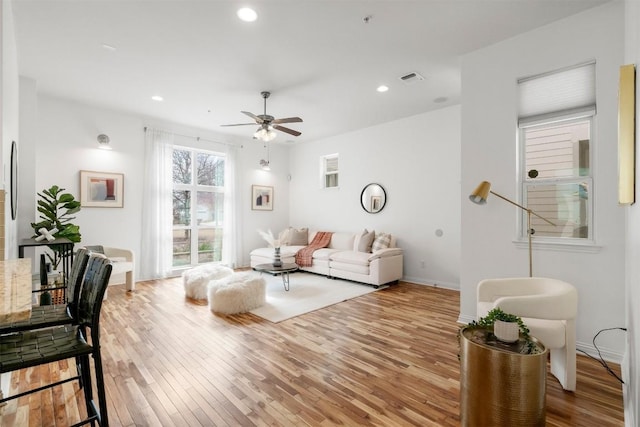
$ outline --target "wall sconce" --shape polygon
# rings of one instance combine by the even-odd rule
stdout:
[[[100,134],[97,136],[97,140],[99,144],[99,148],[105,150],[109,150],[113,149],[109,146],[110,138],[105,134]]]

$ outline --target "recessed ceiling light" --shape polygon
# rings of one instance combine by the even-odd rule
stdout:
[[[385,85],[380,85],[376,90],[379,92],[387,92],[389,89],[389,87]]]
[[[155,95],[151,97],[152,100],[160,102],[163,101],[163,97],[158,95]]]
[[[114,51],[116,51],[116,47],[113,46],[105,43],[103,43],[102,46],[105,50]]]
[[[249,22],[254,22],[257,18],[257,14],[253,9],[244,7],[246,8],[242,8],[237,11],[237,15],[242,21]]]

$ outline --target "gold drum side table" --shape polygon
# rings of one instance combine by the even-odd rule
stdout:
[[[515,343],[503,343],[496,340],[491,330],[472,326],[462,328],[460,335],[460,359],[461,363],[460,390],[461,403],[460,410],[461,425],[470,427],[485,426],[519,426],[545,426],[546,414],[545,403],[546,395],[547,349],[538,341],[532,338],[539,351],[534,354],[524,354],[519,351],[526,345],[522,339]]]

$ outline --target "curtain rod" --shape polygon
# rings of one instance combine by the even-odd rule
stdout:
[[[169,131],[162,129],[157,129],[168,133],[169,133],[175,136],[181,136],[183,137],[196,139],[197,141],[201,141],[214,143],[219,144],[230,146],[237,146],[241,148],[243,148],[243,144],[236,144],[228,142],[224,142],[198,137],[200,136],[195,136],[187,135],[170,131]],[[147,126],[143,128],[145,133],[146,132],[148,128]]]

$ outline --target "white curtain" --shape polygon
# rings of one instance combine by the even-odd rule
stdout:
[[[240,230],[238,226],[239,220],[237,216],[240,211],[238,204],[239,202],[236,191],[236,176],[235,169],[237,154],[237,147],[232,145],[227,145],[226,152],[224,186],[225,186],[224,201],[223,234],[222,262],[234,269],[238,264],[238,253],[241,248],[240,241]]]
[[[172,191],[172,174],[173,134],[165,131],[147,128],[145,134],[145,169],[144,173],[142,215],[142,232],[141,253],[139,259],[140,278],[149,279],[167,277],[172,269]]]

